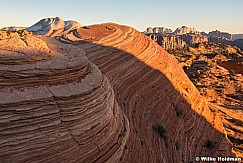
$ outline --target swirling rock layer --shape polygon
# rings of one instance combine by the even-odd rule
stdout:
[[[196,156],[232,156],[231,145],[226,137],[221,121],[217,115],[211,113],[204,98],[201,97],[198,91],[185,74],[175,59],[153,41],[144,35],[132,28],[115,24],[100,24],[77,29],[60,37],[60,41],[73,44],[81,48],[85,49],[87,57],[100,68],[110,81],[115,93],[115,97],[119,105],[125,113],[129,120],[131,131],[120,161],[125,162],[194,162]],[[153,130],[155,123],[163,126],[161,130]],[[160,135],[155,132],[160,132]]]
[[[120,158],[129,134],[129,125],[127,120],[114,98],[114,92],[107,78],[103,76],[98,68],[86,58],[83,51],[71,45],[65,45],[56,40],[42,36],[30,36],[22,38],[15,38],[0,40],[0,147],[0,162],[76,162],[117,162]]]

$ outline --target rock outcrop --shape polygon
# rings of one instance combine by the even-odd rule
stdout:
[[[228,61],[222,62],[220,65],[225,68],[229,70],[233,70],[235,73],[242,74],[243,76],[243,57],[239,58],[238,58]],[[243,98],[242,99],[243,101]]]
[[[175,39],[168,39],[166,38],[168,35],[172,38],[172,35],[177,40],[179,39],[175,36],[179,36],[180,39],[186,42],[187,46],[193,46],[198,43],[212,42],[213,43],[223,43],[227,45],[234,46],[236,46],[242,50],[243,48],[243,43],[242,34],[238,34],[233,35],[226,32],[222,32],[218,31],[218,30],[207,33],[198,31],[194,28],[187,27],[185,26],[181,26],[183,27],[178,27],[173,33],[171,29],[170,29],[163,27],[157,27],[151,28],[153,27],[148,27],[143,33],[147,35],[152,36],[151,38],[155,38],[155,40],[160,40],[157,42],[161,45],[167,44],[170,45],[174,45],[178,44],[178,41],[174,42]],[[167,50],[174,50],[180,48],[180,46],[161,46]],[[170,42],[161,43],[160,41],[164,39]],[[163,39],[158,39],[157,37],[161,37]],[[177,48],[172,48],[175,47]]]
[[[130,129],[128,121],[124,115],[115,98],[114,92],[108,80],[93,63],[90,62],[86,57],[83,50],[70,45],[63,44],[56,40],[42,36],[27,36],[23,38],[13,38],[0,40],[0,147],[0,162],[74,162],[118,162],[121,156],[128,138]]]
[[[144,33],[153,33],[164,34],[168,34],[172,33],[172,30],[164,27],[157,27],[151,28],[153,27],[148,27]]]
[[[153,40],[157,42],[160,45],[166,50],[172,50],[184,48],[187,46],[186,42],[181,39],[177,36],[173,35],[169,35],[153,34],[145,34],[148,36]]]
[[[74,29],[81,27],[81,26],[78,22],[70,20],[66,21],[59,17],[54,17],[56,18],[46,18],[41,20],[32,26],[27,28],[26,30],[29,31],[36,33],[36,34],[50,36],[52,37],[61,35],[65,32],[68,32]]]
[[[152,27],[147,28],[145,32],[143,32],[144,34],[148,36],[154,40],[165,49],[168,50],[173,50],[182,49],[188,46],[191,46],[195,44],[204,42],[208,42],[208,37],[203,35],[201,35],[201,33],[197,31],[193,28],[185,27],[187,26],[184,26],[177,28],[173,33],[171,29],[168,29],[164,27],[156,27],[152,28]]]
[[[243,39],[243,34],[232,34],[235,40],[236,39]]]
[[[27,32],[29,31],[23,30],[12,31],[10,30],[11,31],[4,30],[0,30],[0,40],[5,39],[17,37],[17,38],[21,37],[28,36],[32,35],[32,32]]]
[[[26,29],[26,27],[18,27],[13,26],[9,27],[4,27],[0,29],[1,30],[9,31],[10,32],[14,32]]]
[[[179,36],[181,40],[185,41],[187,45],[192,46],[198,43],[208,42],[208,37],[206,36],[191,34],[183,34],[185,35],[181,35]]]
[[[235,40],[234,39],[233,35],[230,34],[226,32],[221,32],[217,30],[214,31],[210,32],[209,31],[208,37],[214,37],[223,39],[231,41]]]
[[[242,73],[243,67],[242,53],[237,47],[233,47],[220,43],[200,43],[193,47],[188,47],[189,51],[184,51],[179,50],[173,53],[184,68],[186,73],[198,89],[201,95],[203,95],[210,103],[210,108],[214,114],[218,114],[223,121],[223,125],[227,133],[227,136],[233,145],[234,152],[238,154],[239,157],[243,157],[243,129],[242,125],[243,123],[242,119],[243,111],[243,77]]]
[[[185,26],[181,26],[183,27],[178,27],[173,33],[176,35],[193,34],[200,35],[200,32],[195,29],[196,28],[192,28]]]
[[[194,162],[196,156],[231,156],[231,145],[225,135],[225,132],[219,117],[211,112],[204,98],[201,97],[195,86],[191,83],[186,75],[175,59],[153,41],[146,36],[132,28],[115,24],[102,24],[89,26],[85,28],[80,28],[60,37],[60,41],[72,44],[85,50],[88,58],[100,68],[110,81],[115,93],[115,99],[128,118],[130,124],[131,132],[122,155],[120,162]]]

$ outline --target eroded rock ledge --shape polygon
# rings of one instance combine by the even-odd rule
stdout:
[[[92,63],[88,61],[83,51],[71,45],[65,45],[56,40],[42,36],[27,36],[23,38],[15,38],[0,40],[0,147],[0,162],[89,162],[117,162],[120,158],[129,134],[129,123],[114,98],[114,92],[107,78],[101,74],[100,70]]]

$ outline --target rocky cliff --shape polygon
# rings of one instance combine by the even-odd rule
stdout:
[[[241,39],[241,34],[237,35],[233,35],[226,32],[221,32],[217,30],[208,33],[202,32],[197,31],[195,28],[185,27],[187,26],[181,26],[183,27],[178,27],[173,33],[171,29],[168,29],[164,27],[153,27],[155,28],[150,27],[146,29],[143,33],[150,36],[153,39],[157,41],[159,45],[160,45],[167,50],[174,50],[185,47],[181,41],[175,36],[178,36],[182,41],[186,42],[187,47],[188,46],[193,46],[198,43],[210,42],[217,43],[223,43],[227,45],[236,46],[242,50],[243,48],[243,39]],[[168,40],[168,36],[169,34],[169,38]],[[165,42],[162,41],[164,40]]]
[[[208,42],[208,37],[206,36],[191,34],[184,34],[179,36],[181,40],[185,41],[187,45],[192,46],[198,43]]]
[[[151,28],[153,27],[149,27],[143,32],[146,33],[157,33],[164,34],[168,34],[172,33],[172,30],[164,27],[157,27]]]
[[[100,71],[97,67],[86,58],[83,49],[77,48],[73,46],[63,44],[56,40],[42,36],[27,36],[23,38],[15,38],[5,39],[0,41],[0,140],[0,162],[65,162],[117,162],[120,158],[128,138],[130,129],[128,121],[115,99],[115,94],[108,80]]]
[[[201,35],[201,33],[197,31],[193,28],[185,27],[187,26],[184,26],[177,28],[173,33],[172,30],[171,30],[164,27],[156,27],[152,28],[152,27],[147,28],[145,32],[142,32],[154,40],[165,49],[168,50],[173,50],[180,49],[184,48],[188,46],[191,46],[197,43],[208,42],[208,38],[207,36]]]
[[[153,34],[145,34],[148,36],[153,40],[155,41],[160,45],[166,50],[172,50],[184,48],[187,46],[186,42],[179,38],[181,37],[173,35],[169,35]]]
[[[185,26],[181,26],[183,27],[178,27],[173,33],[176,35],[193,34],[200,35],[200,32],[195,29],[196,28],[192,28]]]
[[[120,161],[127,162],[194,162],[196,156],[205,155],[215,156],[226,155],[231,155],[231,145],[226,137],[220,118],[218,117],[209,110],[207,103],[200,95],[195,86],[191,83],[186,75],[175,59],[153,41],[144,35],[132,28],[115,24],[101,24],[78,29],[59,38],[61,42],[71,43],[76,46],[85,49],[87,57],[100,68],[110,81],[115,93],[115,97],[119,105],[125,113],[129,120],[131,132]]]

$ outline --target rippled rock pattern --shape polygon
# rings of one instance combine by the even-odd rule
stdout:
[[[196,156],[228,156],[232,155],[232,147],[225,135],[225,132],[219,117],[211,112],[208,107],[206,100],[200,96],[199,92],[191,82],[178,64],[175,58],[170,55],[153,41],[141,33],[130,27],[113,24],[100,24],[77,29],[59,38],[63,42],[70,43],[85,50],[88,58],[100,68],[110,81],[115,93],[115,97],[119,105],[125,113],[128,118],[131,131],[120,161],[125,163],[126,162],[194,162]],[[163,126],[161,131],[153,130],[156,124]],[[207,142],[212,142],[213,146],[209,146]]]
[[[0,162],[48,162],[52,163],[57,162],[117,162],[120,158],[129,134],[129,123],[114,98],[114,92],[107,78],[101,74],[100,70],[92,63],[88,61],[83,51],[71,45],[65,45],[56,40],[42,36],[29,36],[22,38],[15,38],[0,40],[0,147]]]
[[[62,32],[68,32],[74,29],[81,27],[81,26],[78,22],[70,20],[66,21],[59,17],[54,17],[56,18],[46,18],[41,20],[32,26],[27,28],[26,30],[29,31],[37,33],[35,34],[50,36],[55,37],[53,36],[58,36],[60,35],[64,33]]]

